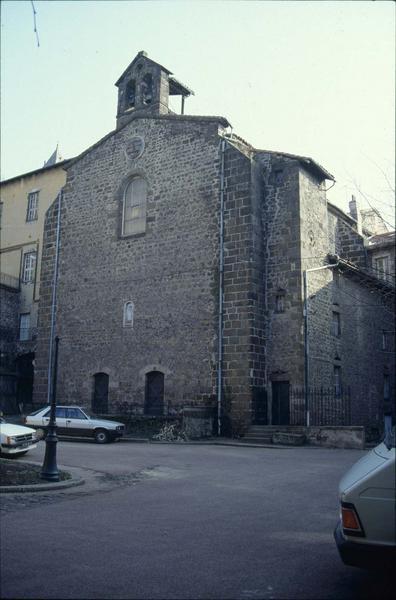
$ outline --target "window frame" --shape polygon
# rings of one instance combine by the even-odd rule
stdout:
[[[341,366],[339,365],[334,365],[333,369],[334,383],[334,393],[336,398],[340,398],[342,394],[342,373]]]
[[[128,301],[124,303],[123,312],[123,327],[126,328],[133,328],[134,320],[135,306],[133,302],[134,301]],[[132,306],[132,316],[131,320],[127,319],[127,310],[128,306]]]
[[[390,269],[390,255],[388,254],[378,256],[374,257],[374,270],[378,279],[385,281],[389,281]],[[379,268],[379,263],[384,262],[384,268]]]
[[[390,391],[390,376],[388,373],[384,373],[383,376],[383,400],[387,401],[388,399],[389,401],[391,396]]]
[[[20,313],[19,318],[19,326],[18,337],[19,341],[29,341],[30,339],[31,323],[31,315],[30,311],[25,313]],[[28,327],[24,326],[25,327],[22,327],[22,323],[27,316],[29,318],[25,320],[28,322]],[[27,332],[24,335],[23,332]]]
[[[38,220],[38,216],[39,194],[39,190],[35,190],[28,193],[28,199],[26,217],[26,222],[30,222]]]
[[[37,253],[36,249],[31,251],[28,251],[23,254],[22,269],[22,275],[21,279],[22,283],[28,284],[30,283],[34,283],[35,279],[36,266],[37,262]],[[30,261],[30,264],[27,262]]]
[[[137,174],[128,180],[124,187],[122,198],[122,204],[121,211],[122,209],[121,222],[121,237],[126,238],[145,235],[147,228],[147,208],[148,186],[146,178],[139,174]],[[127,203],[129,190],[135,184],[133,183],[140,180],[144,183],[144,195],[140,202],[135,204],[133,202],[133,189],[130,193],[131,202],[129,207],[131,210],[136,207],[139,207],[142,215],[135,219],[126,219],[125,214],[128,207]],[[143,225],[135,231],[126,231],[126,223],[130,223],[134,221],[142,221]]]
[[[333,309],[332,311],[332,315],[331,332],[334,337],[339,338],[341,335],[341,316],[339,311]]]

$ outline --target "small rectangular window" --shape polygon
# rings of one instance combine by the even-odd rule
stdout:
[[[341,367],[337,366],[334,366],[334,390],[336,398],[341,396]]]
[[[35,276],[36,256],[38,254],[34,251],[25,253],[23,258],[22,279],[23,283],[33,283]]]
[[[26,341],[30,339],[30,313],[25,313],[20,315],[19,332],[19,340],[22,341]]]
[[[384,400],[389,400],[390,398],[390,377],[388,374],[384,374],[383,385],[383,396]]]
[[[332,314],[332,335],[336,337],[340,337],[341,333],[340,318],[340,313],[333,311]]]
[[[28,222],[32,221],[37,220],[38,216],[38,205],[39,193],[37,190],[36,192],[32,192],[28,194],[28,199],[27,212],[26,221]]]
[[[390,265],[389,256],[383,256],[375,259],[375,266],[376,276],[380,279],[385,280],[385,281],[389,279],[390,269]]]
[[[279,294],[276,296],[275,305],[275,310],[277,313],[281,313],[285,312],[285,298],[283,294]]]

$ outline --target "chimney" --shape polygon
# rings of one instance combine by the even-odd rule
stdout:
[[[358,206],[356,199],[354,195],[352,195],[352,199],[349,202],[349,213],[352,218],[357,222],[357,231],[361,236],[362,234],[362,219],[359,207]]]

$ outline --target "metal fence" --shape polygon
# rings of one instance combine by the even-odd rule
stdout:
[[[322,388],[310,387],[306,398],[305,392],[304,388],[290,388],[290,400],[289,404],[290,410],[290,425],[306,425],[307,421],[307,408],[306,404],[308,404],[310,415],[310,425],[315,426],[346,426],[351,425],[351,396],[349,388],[343,389],[338,394],[334,388]]]

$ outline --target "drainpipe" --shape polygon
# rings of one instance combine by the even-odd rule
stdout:
[[[52,290],[51,322],[49,350],[48,373],[47,402],[49,405],[51,401],[52,376],[53,360],[54,333],[55,329],[56,303],[59,254],[60,226],[61,222],[62,190],[58,195],[58,214],[57,221],[56,240],[55,259],[53,279]]]
[[[308,287],[307,274],[311,272],[334,268],[338,266],[338,258],[336,263],[314,268],[303,270],[303,284],[304,306],[303,310],[304,320],[304,398],[306,413],[306,426],[310,427],[310,418],[309,395],[308,391],[309,381],[309,374],[310,376],[309,367],[309,333],[308,312],[309,308],[308,303]]]
[[[220,246],[219,251],[219,295],[218,302],[219,310],[218,333],[218,361],[217,384],[217,432],[220,437],[221,433],[221,421],[222,399],[222,379],[223,343],[223,271],[224,243],[224,163],[226,141],[223,139],[220,144],[221,161],[220,166],[220,229],[219,242]]]

